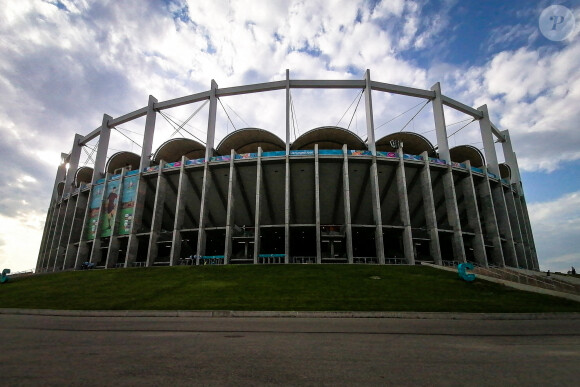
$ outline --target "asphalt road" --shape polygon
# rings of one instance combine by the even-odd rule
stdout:
[[[460,385],[577,386],[580,379],[580,319],[532,320],[491,320],[340,318],[216,318],[35,316],[0,314],[0,384],[5,386],[22,385],[81,385],[85,386],[122,385],[290,385],[330,386],[353,385],[446,386]]]

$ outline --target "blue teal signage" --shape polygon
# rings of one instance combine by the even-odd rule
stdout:
[[[458,273],[460,278],[468,282],[472,282],[476,279],[476,275],[472,273],[467,273],[467,269],[472,270],[474,267],[472,263],[462,263],[458,265]]]
[[[10,269],[4,269],[1,274],[0,281],[0,283],[4,283],[8,281],[9,279],[8,274],[10,273]]]

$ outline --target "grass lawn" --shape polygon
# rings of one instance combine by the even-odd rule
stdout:
[[[345,265],[243,265],[209,266],[190,266],[80,271],[38,275],[16,278],[0,285],[0,307],[79,310],[202,310],[377,311],[460,312],[580,312],[580,303],[560,298],[525,292],[477,279],[472,283],[463,282],[456,274],[427,267],[413,266]]]

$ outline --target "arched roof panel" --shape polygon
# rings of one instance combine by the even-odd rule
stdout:
[[[510,180],[511,178],[511,168],[508,164],[504,163],[500,163],[499,166],[500,175],[502,179],[506,179]]]
[[[166,162],[176,162],[181,160],[183,155],[184,156],[189,159],[197,159],[204,158],[206,149],[204,145],[192,139],[182,138],[175,138],[167,141],[160,146],[154,154],[152,159],[153,163],[157,164],[162,160]]]
[[[355,133],[343,128],[331,126],[326,126],[313,129],[301,135],[292,143],[291,148],[293,150],[297,150],[314,149],[315,144],[319,144],[319,149],[341,149],[345,143],[349,149],[358,150],[363,150],[367,149],[366,144]]]
[[[264,152],[275,151],[281,151],[285,150],[285,142],[274,134],[263,129],[255,128],[243,128],[233,132],[224,137],[217,147],[216,150],[219,155],[228,155],[233,148],[238,154],[258,152],[257,151],[260,146]]]
[[[76,170],[74,181],[74,183],[75,187],[79,187],[82,183],[87,184],[91,183],[93,174],[93,168],[87,167],[88,166],[84,166]]]
[[[451,148],[450,151],[451,161],[460,163],[469,160],[472,167],[480,167],[485,166],[485,160],[483,155],[481,151],[477,148],[471,145],[461,145]]]
[[[122,151],[114,154],[108,159],[105,169],[106,172],[113,174],[117,170],[126,167],[128,171],[133,170],[139,168],[140,162],[140,156],[132,152]]]
[[[403,152],[407,154],[419,155],[426,151],[429,157],[436,157],[436,153],[434,147],[428,139],[419,134],[411,132],[395,132],[397,133],[392,133],[385,136],[376,141],[376,147],[377,151],[393,152],[397,150],[391,144],[392,139],[403,143]]]

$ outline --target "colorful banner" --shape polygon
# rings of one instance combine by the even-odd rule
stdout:
[[[403,159],[408,160],[423,161],[423,157],[419,155],[417,155],[403,154]]]
[[[225,155],[223,156],[219,156],[211,157],[210,161],[220,162],[221,161],[230,161],[231,157],[230,155]]]
[[[471,169],[473,172],[477,172],[478,173],[483,174],[483,170],[479,168],[475,167],[471,167]]]
[[[119,235],[127,235],[130,233],[134,215],[135,202],[137,194],[137,188],[139,179],[139,175],[133,175],[125,178],[123,182],[121,200],[120,218]]]
[[[202,159],[187,160],[186,162],[186,166],[189,165],[197,165],[204,164],[205,160],[204,158],[200,158]]]
[[[372,152],[367,150],[349,150],[348,153],[349,155],[356,156],[372,156]]]
[[[182,166],[180,161],[177,162],[167,163],[164,165],[164,169],[175,168]]]
[[[277,157],[284,156],[286,155],[285,151],[272,151],[268,152],[264,152],[262,153],[262,157]]]
[[[159,167],[160,166],[151,166],[144,168],[143,172],[145,173],[149,172],[158,171]]]
[[[319,150],[319,154],[322,155],[343,155],[343,151],[338,149],[333,149],[331,150]]]
[[[118,205],[119,197],[119,193],[120,179],[119,179],[108,182],[105,194],[105,199],[103,204],[101,228],[100,237],[107,237],[111,235],[112,230]]]
[[[235,157],[237,159],[248,159],[255,158],[257,157],[257,153],[247,153],[243,154],[236,154]]]
[[[447,165],[446,161],[444,160],[429,157],[429,162],[433,164],[443,165]]]
[[[87,235],[87,239],[91,240],[95,238],[99,212],[103,196],[104,184],[99,184],[92,187],[91,196],[89,207],[89,218],[86,226],[88,230]]]
[[[398,158],[398,157],[397,153],[393,152],[389,152],[377,151],[377,155],[389,158]]]
[[[314,151],[312,150],[291,150],[290,153],[291,156],[295,156],[310,155],[314,155]]]

